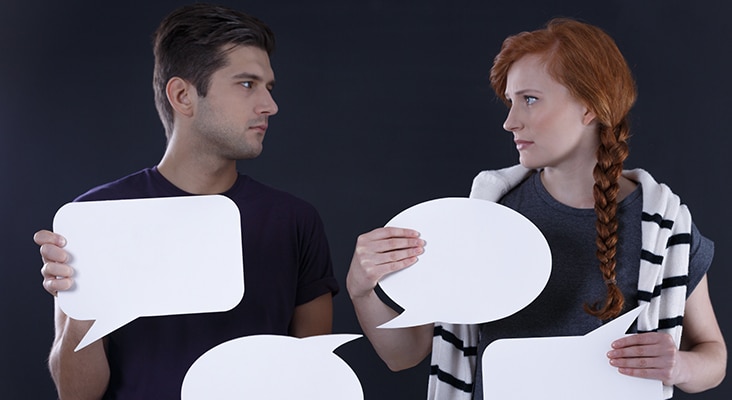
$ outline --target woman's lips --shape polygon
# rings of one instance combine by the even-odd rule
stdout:
[[[523,140],[519,140],[518,139],[514,140],[517,150],[520,150],[518,151],[525,149],[533,143],[532,141]]]

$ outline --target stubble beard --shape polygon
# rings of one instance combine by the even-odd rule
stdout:
[[[235,160],[243,160],[256,158],[261,154],[263,147],[262,145],[263,137],[259,137],[260,133],[255,131],[250,131],[250,126],[256,126],[258,120],[250,120],[243,126],[237,124],[214,114],[209,109],[204,118],[197,119],[194,125],[196,131],[203,151],[210,154],[214,154],[224,159]]]

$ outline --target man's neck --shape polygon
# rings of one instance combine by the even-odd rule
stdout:
[[[232,160],[213,162],[209,160],[196,159],[195,156],[188,156],[182,157],[166,152],[163,158],[157,166],[159,172],[169,181],[174,185],[184,191],[193,194],[219,194],[225,192],[231,188],[237,180],[238,174],[236,168],[236,162]]]

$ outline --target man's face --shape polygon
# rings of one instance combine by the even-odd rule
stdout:
[[[228,60],[227,65],[211,74],[209,90],[205,97],[198,96],[192,127],[194,136],[199,142],[198,150],[212,156],[232,160],[255,158],[262,152],[262,142],[268,126],[268,118],[277,113],[278,108],[271,94],[274,83],[274,75],[267,52],[254,46],[237,46],[228,52]]]

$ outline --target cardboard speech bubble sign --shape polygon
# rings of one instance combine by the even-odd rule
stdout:
[[[335,334],[301,338],[273,335],[254,335],[231,340],[215,347],[202,355],[189,369],[182,384],[181,400],[240,399],[278,400],[304,399],[311,400],[363,400],[363,391],[358,378],[350,367],[332,351],[339,346],[362,336],[351,334]]]
[[[240,215],[237,205],[223,195],[80,202],[66,204],[57,211],[54,220],[54,231],[67,238],[66,250],[70,256],[69,264],[74,268],[74,288],[58,293],[58,305],[70,317],[79,320],[96,320],[77,347],[77,351],[139,317],[224,311],[234,308],[243,298],[244,284]]]
[[[473,324],[492,321],[511,315],[525,307],[538,296],[545,286],[551,272],[551,254],[547,242],[537,227],[516,211],[491,201],[468,198],[442,198],[418,204],[403,211],[385,225],[389,226],[416,229],[427,243],[425,250],[415,265],[384,277],[379,284],[387,295],[405,310],[402,314],[379,327],[392,328],[415,326],[438,321],[448,323]]]
[[[606,355],[613,341],[622,337],[644,307],[638,307],[584,336],[501,339],[489,344],[483,354],[483,373],[484,399],[520,400],[536,398],[612,400],[663,400],[663,387],[661,381],[628,376],[620,374],[615,367],[611,366]]]

